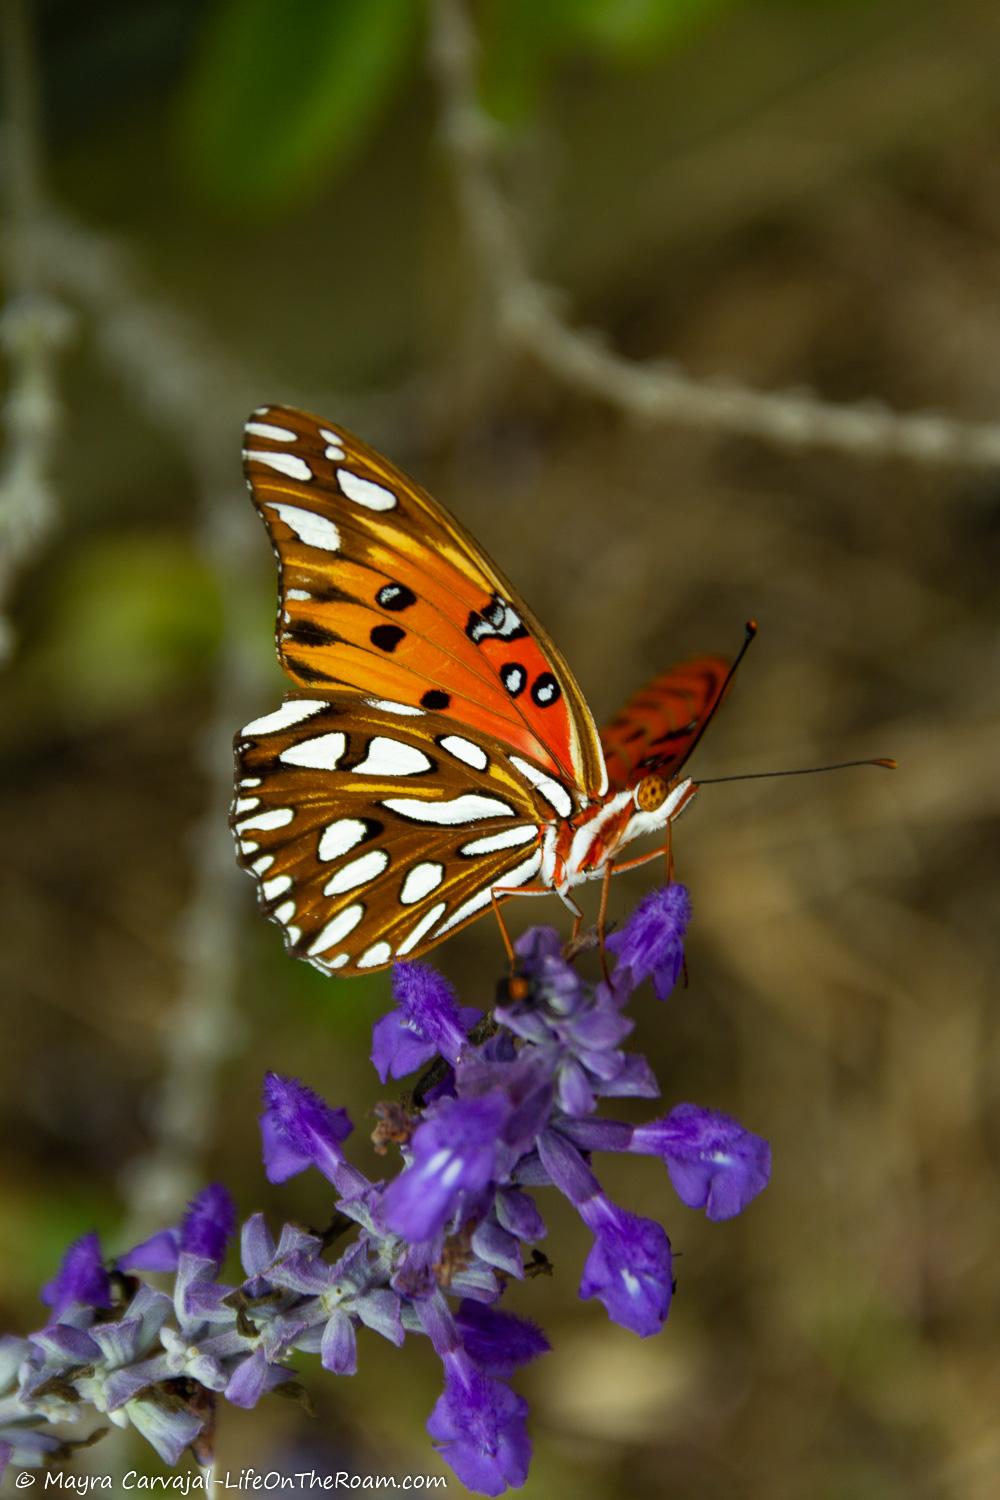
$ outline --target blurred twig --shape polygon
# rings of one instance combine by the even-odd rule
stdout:
[[[476,37],[463,0],[433,0],[430,63],[439,92],[443,139],[453,170],[463,223],[483,280],[492,299],[497,329],[503,338],[575,390],[608,403],[632,417],[648,421],[671,422],[757,438],[788,447],[823,446],[858,455],[978,465],[1000,464],[1000,424],[967,422],[938,413],[899,414],[878,401],[837,405],[797,391],[759,392],[725,379],[699,380],[670,364],[638,364],[609,350],[595,331],[572,328],[562,314],[559,295],[531,276],[509,207],[494,175],[496,126],[480,105],[476,85]]]
[[[125,251],[64,215],[49,211],[35,225],[31,243],[36,265],[92,322],[97,348],[132,402],[138,401],[180,445],[200,494],[200,545],[219,586],[223,620],[213,708],[196,753],[206,778],[205,812],[191,834],[192,886],[179,926],[179,977],[176,1001],[163,1026],[163,1070],[153,1101],[151,1145],[129,1168],[126,1182],[128,1230],[137,1236],[170,1221],[203,1178],[202,1155],[217,1120],[218,1072],[238,1039],[235,1005],[240,887],[225,819],[231,792],[233,731],[244,715],[260,670],[253,629],[247,629],[245,576],[253,532],[238,479],[236,440],[239,421],[261,390],[196,323],[158,294]]]
[[[59,405],[55,390],[54,361],[70,327],[67,311],[47,293],[37,273],[32,250],[33,234],[42,211],[41,154],[35,62],[26,0],[5,0],[2,10],[3,79],[6,107],[2,139],[4,183],[8,225],[4,262],[7,299],[0,321],[0,343],[7,357],[10,381],[2,415],[8,446],[0,478],[0,610],[4,609],[16,573],[39,549],[52,528],[57,508],[49,470],[59,426]],[[8,621],[0,614],[0,660],[9,655],[14,641]]]

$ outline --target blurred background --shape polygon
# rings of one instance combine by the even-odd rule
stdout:
[[[509,1305],[544,1324],[555,1349],[518,1380],[534,1414],[531,1497],[984,1500],[1000,1490],[997,1082],[997,581],[1000,558],[1000,9],[988,0],[443,0],[8,1],[4,15],[4,358],[7,428],[0,501],[3,679],[0,1327],[22,1333],[40,1320],[37,1292],[68,1240],[96,1225],[110,1251],[165,1223],[207,1178],[228,1182],[243,1211],[324,1222],[329,1200],[315,1173],[275,1191],[262,1180],[255,1122],[264,1068],[295,1073],[353,1114],[359,1164],[378,1170],[366,1136],[380,1089],[367,1062],[371,1023],[388,1007],[388,976],[338,982],[287,958],[234,862],[226,826],[232,730],[281,698],[273,651],[274,559],[241,483],[240,426],[252,406],[289,400],[349,424],[420,478],[478,536],[553,633],[602,721],[652,672],[696,650],[735,651],[749,614],[762,631],[693,768],[703,777],[892,754],[902,769],[706,788],[674,838],[678,869],[695,902],[687,990],[637,1003],[638,1036],[665,1094],[732,1112],[774,1144],[773,1184],[740,1220],[715,1226],[680,1206],[656,1163],[628,1160],[601,1166],[614,1197],[665,1222],[678,1255],[679,1290],[664,1334],[642,1343],[575,1298],[588,1238],[572,1213],[548,1203],[555,1277],[515,1287]],[[440,1473],[422,1426],[439,1390],[436,1360],[413,1340],[400,1352],[369,1335],[353,1381],[305,1373],[319,1416],[275,1400],[220,1422],[221,1466]],[[468,1003],[487,1003],[503,961],[495,927],[484,920],[434,955]],[[640,871],[612,893],[619,918],[650,884]],[[75,1460],[81,1470],[108,1468],[104,1444]],[[508,907],[515,930],[543,913]],[[891,411],[939,414],[899,425]],[[156,1468],[139,1448],[118,1461]]]

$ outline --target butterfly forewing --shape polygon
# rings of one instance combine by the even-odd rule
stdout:
[[[279,560],[281,580],[277,641],[283,667],[300,687],[324,697],[339,689],[429,710],[514,749],[575,789],[581,799],[603,794],[607,781],[600,741],[590,711],[566,663],[512,588],[461,525],[412,480],[344,429],[287,407],[268,407],[257,412],[246,428],[245,468],[254,500],[267,526]]]
[[[728,659],[713,655],[697,656],[658,675],[637,692],[601,732],[609,780],[612,789],[631,787],[648,774],[656,773],[668,780],[679,772],[704,722],[715,707],[722,692],[729,669]]]
[[[375,707],[346,692],[334,692],[326,698],[288,698],[279,710],[247,725],[237,740],[237,796],[232,815],[242,864],[256,876],[262,906],[283,927],[288,947],[322,968],[346,974],[374,970],[398,958],[416,956],[490,907],[491,890],[529,886],[539,871],[541,827],[552,818],[555,804],[571,807],[569,792],[540,766],[466,727],[459,731],[445,714],[407,712],[409,705]]]

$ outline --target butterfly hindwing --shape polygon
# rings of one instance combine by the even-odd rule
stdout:
[[[256,876],[260,899],[269,916],[283,927],[289,949],[320,967],[346,974],[377,969],[399,957],[413,957],[490,908],[490,889],[526,887],[539,873],[542,824],[552,820],[555,805],[571,809],[570,793],[536,764],[471,730],[458,731],[446,715],[416,711],[404,704],[370,704],[341,691],[326,698],[288,698],[279,710],[250,723],[237,738],[237,796],[232,817],[242,865]]]
[[[610,785],[618,790],[635,785],[643,777],[653,772],[668,780],[679,772],[701,728],[722,693],[729,670],[728,659],[713,655],[697,656],[656,676],[634,695],[601,732]]]
[[[513,748],[586,796],[602,795],[607,783],[600,741],[590,712],[569,667],[514,590],[458,522],[413,481],[346,430],[290,408],[269,406],[258,411],[246,427],[245,467],[254,501],[266,524],[279,560],[281,579],[277,642],[283,667],[298,687],[324,696],[343,689],[430,710]]]

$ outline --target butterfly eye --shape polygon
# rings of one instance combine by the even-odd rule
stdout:
[[[638,783],[634,794],[635,804],[638,809],[644,812],[655,812],[660,808],[666,799],[668,792],[668,787],[666,782],[660,775],[652,774],[645,777]]]

